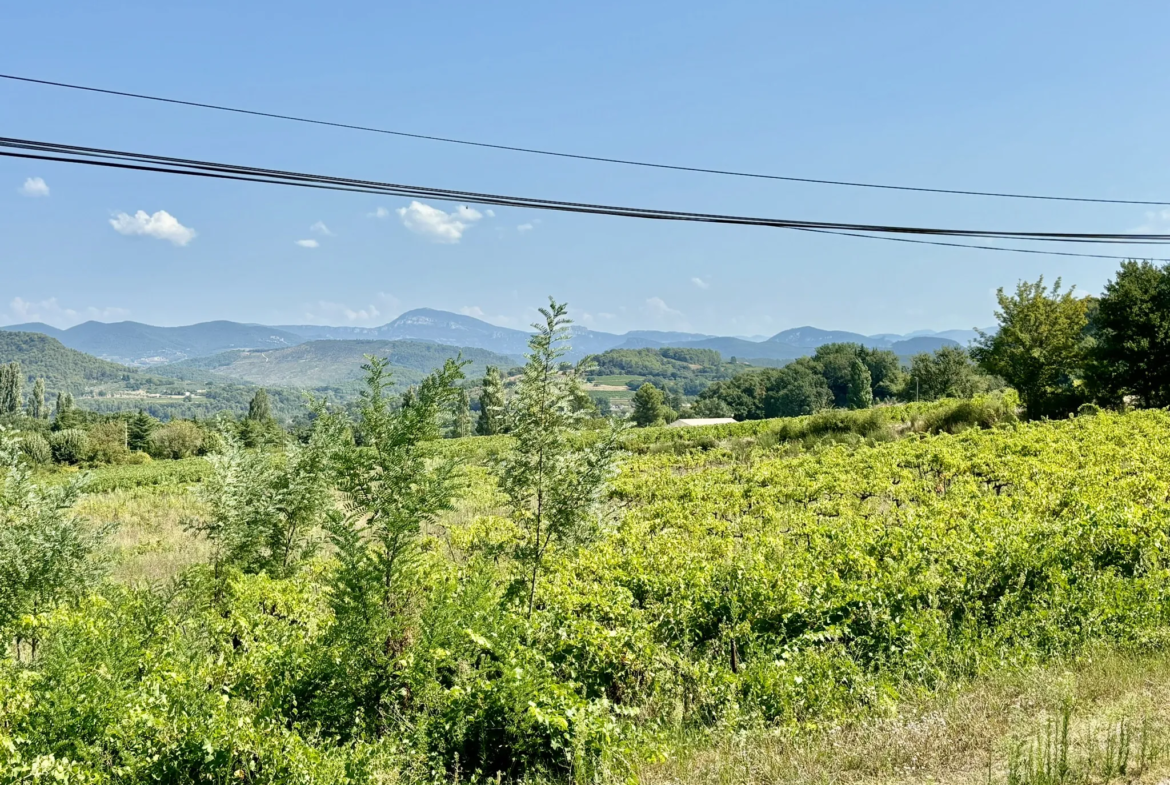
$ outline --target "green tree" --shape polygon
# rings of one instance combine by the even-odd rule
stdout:
[[[344,497],[344,516],[331,522],[330,535],[338,560],[332,599],[338,619],[355,635],[385,639],[404,633],[402,613],[418,551],[420,529],[452,506],[457,488],[457,466],[454,458],[437,456],[435,441],[440,435],[438,419],[460,395],[454,384],[464,377],[459,363],[448,359],[441,369],[427,376],[400,408],[392,405],[389,363],[383,359],[368,356],[365,385],[359,403],[361,446],[341,452],[337,484]]]
[[[204,432],[194,422],[183,420],[173,420],[153,430],[148,439],[147,450],[152,457],[167,459],[179,459],[194,456],[204,447]]]
[[[477,433],[481,436],[489,436],[504,433],[505,405],[503,384],[499,369],[493,366],[487,366],[482,383],[482,388],[479,400],[479,415],[477,425]]]
[[[1145,407],[1170,407],[1170,265],[1158,267],[1148,262],[1125,261],[1113,279],[1106,286],[1091,320],[1095,341],[1090,354],[1089,378],[1102,399],[1115,403],[1127,396],[1136,396]]]
[[[14,361],[0,367],[0,416],[19,414],[23,407],[23,376],[19,362]]]
[[[455,415],[453,426],[453,436],[460,438],[468,437],[472,435],[471,424],[470,397],[466,388],[460,388],[460,394],[456,401]]]
[[[342,430],[339,419],[319,408],[307,443],[290,445],[282,461],[273,461],[265,453],[246,449],[227,423],[220,433],[222,449],[208,458],[212,468],[211,475],[200,485],[199,494],[209,512],[186,522],[188,528],[204,536],[212,545],[212,562],[218,577],[225,577],[227,568],[249,573],[266,572],[274,577],[288,577],[320,544],[314,536],[335,508],[332,497],[332,460],[340,447]]]
[[[639,427],[648,427],[665,424],[673,413],[665,403],[664,393],[651,383],[643,383],[633,395],[633,410],[631,416],[632,421]]]
[[[584,446],[571,437],[575,428],[586,415],[572,405],[581,380],[577,370],[559,371],[559,363],[568,350],[569,320],[566,306],[550,298],[549,307],[539,309],[545,321],[533,325],[536,331],[529,342],[527,358],[510,410],[511,429],[516,445],[503,464],[501,485],[521,534],[516,550],[517,561],[525,567],[524,578],[528,618],[532,615],[543,560],[551,545],[563,546],[585,541],[593,533],[590,525],[597,504],[611,474],[621,427],[615,422],[604,435]]]
[[[869,370],[860,358],[855,358],[851,365],[847,398],[847,404],[850,409],[866,409],[872,407],[873,399],[872,380]]]
[[[159,422],[141,409],[129,421],[127,425],[127,444],[130,450],[145,452],[149,450],[149,443],[150,437]]]
[[[985,387],[968,352],[959,346],[944,346],[932,353],[922,353],[913,356],[903,395],[906,399],[932,401],[941,398],[970,398]]]
[[[83,490],[83,481],[76,479],[63,485],[41,486],[32,481],[31,471],[20,458],[19,440],[0,431],[0,634],[13,643],[19,660],[24,642],[29,644],[29,660],[36,657],[38,615],[49,610],[59,602],[78,596],[92,583],[100,571],[100,563],[94,557],[107,531],[77,517],[72,511]]]
[[[271,406],[268,394],[265,388],[260,388],[254,395],[249,403],[246,419],[250,421],[265,424],[269,423],[273,419],[271,411]]]
[[[763,402],[762,413],[755,418],[792,417],[814,414],[834,405],[834,395],[817,362],[809,358],[801,358],[781,368],[767,373],[762,394]]]
[[[48,411],[45,400],[45,383],[43,378],[38,377],[35,381],[28,403],[27,409],[27,413],[30,418],[37,419],[45,419],[48,415]]]
[[[997,292],[999,329],[993,334],[981,333],[970,354],[987,373],[1001,377],[1017,390],[1029,418],[1063,415],[1074,411],[1085,398],[1086,391],[1081,382],[1088,344],[1086,335],[1089,301],[1074,296],[1074,288],[1062,292],[1059,278],[1049,291],[1042,276],[1036,283],[1020,281],[1014,295],[1007,295],[1001,287]]]

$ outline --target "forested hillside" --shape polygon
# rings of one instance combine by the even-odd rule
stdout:
[[[522,358],[502,355],[481,349],[452,346],[420,341],[323,340],[307,342],[294,347],[265,351],[236,351],[185,361],[160,370],[165,373],[199,369],[216,375],[263,386],[345,390],[353,388],[362,375],[361,367],[367,354],[389,359],[395,383],[403,386],[416,383],[447,360],[461,357],[469,362],[468,375],[482,375],[487,364],[506,369],[521,363]]]

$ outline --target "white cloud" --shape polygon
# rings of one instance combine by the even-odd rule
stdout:
[[[519,225],[516,227],[517,231],[521,233],[525,233],[534,230],[534,223],[525,223]]]
[[[185,246],[198,235],[195,230],[184,226],[168,212],[160,210],[151,215],[139,209],[133,216],[123,212],[118,213],[109,222],[114,229],[121,234],[129,236],[147,236],[168,241],[177,246]]]
[[[463,306],[459,312],[464,315],[477,318],[482,318],[484,315],[484,311],[478,306]]]
[[[487,209],[484,211],[484,215],[489,218],[493,218],[495,217],[495,213],[492,209]]]
[[[124,308],[112,307],[101,308],[92,306],[78,310],[64,307],[53,297],[37,302],[28,301],[16,296],[10,301],[8,311],[3,317],[5,322],[12,323],[43,322],[59,328],[66,328],[86,320],[112,321],[125,319],[131,313]]]
[[[39,177],[31,177],[26,179],[19,191],[22,195],[30,197],[48,197],[50,194],[50,190],[45,181]]]
[[[662,298],[658,297],[650,297],[645,302],[646,307],[650,314],[657,317],[675,317],[682,316],[681,312],[668,306]]]
[[[406,228],[413,232],[427,236],[439,243],[452,244],[458,243],[466,230],[475,222],[484,216],[475,209],[460,205],[455,211],[448,213],[418,201],[412,201],[408,207],[399,208],[397,212]]]
[[[1170,223],[1170,209],[1165,209],[1158,211],[1149,211],[1145,213],[1145,222],[1141,225],[1134,228],[1131,232],[1141,234],[1158,234],[1165,233]]]
[[[379,206],[372,212],[367,214],[367,217],[370,217],[382,220],[386,219],[391,215],[391,211],[384,207]]]
[[[699,277],[693,277],[690,279],[692,284],[701,289],[705,290],[710,288],[709,282],[705,281]]]
[[[325,236],[333,236],[333,232],[321,221],[318,221],[311,226],[310,227],[310,231]]]
[[[318,241],[314,239],[303,239],[295,241],[298,246],[305,248],[314,249],[320,246],[319,245]]]
[[[327,301],[319,301],[308,309],[303,316],[308,323],[328,324],[342,324],[354,326],[377,326],[389,320],[389,314],[397,309],[399,302],[396,297],[379,291],[375,299],[381,304],[381,308],[372,303],[365,306],[351,307],[343,303]]]

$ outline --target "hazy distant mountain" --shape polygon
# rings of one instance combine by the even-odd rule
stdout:
[[[939,336],[919,336],[905,340],[893,342],[888,348],[900,357],[906,358],[916,354],[933,352],[945,346],[961,346],[957,341]]]
[[[51,335],[68,347],[110,360],[140,367],[215,355],[230,350],[261,350],[286,348],[310,341],[420,341],[449,346],[471,347],[513,357],[523,356],[527,349],[529,331],[496,326],[474,317],[423,307],[410,311],[379,327],[299,325],[268,326],[219,321],[180,327],[158,327],[132,322],[111,323],[89,322],[64,330],[39,323],[0,328]],[[885,333],[868,336],[852,332],[820,329],[808,326],[785,330],[764,340],[673,331],[635,330],[620,335],[573,325],[569,361],[616,348],[652,348],[674,346],[717,349],[725,358],[787,360],[809,354],[828,342],[855,342],[874,348],[888,349],[917,338],[949,339],[966,346],[976,335],[972,330],[921,331],[905,334]],[[924,350],[912,347],[944,345],[925,343],[908,344],[894,349],[902,356]]]
[[[172,367],[177,370],[195,368],[233,379],[264,386],[315,388],[353,386],[365,375],[361,368],[367,354],[389,358],[394,382],[400,386],[416,383],[426,374],[442,366],[446,359],[460,357],[471,362],[463,371],[470,378],[482,376],[487,365],[494,365],[506,370],[522,362],[520,357],[503,355],[477,348],[453,346],[427,341],[342,340],[308,341],[293,347],[269,350],[237,350],[185,361]]]
[[[273,327],[241,324],[227,321],[216,321],[178,327],[159,327],[133,322],[104,323],[89,321],[62,331],[39,323],[1,328],[7,331],[39,332],[56,338],[67,347],[114,362],[140,367],[178,361],[191,357],[204,356],[231,349],[284,347],[300,343],[304,339]]]
[[[806,326],[785,330],[771,337],[766,343],[779,343],[806,349],[814,349],[820,346],[831,343],[858,343],[869,347],[886,348],[891,342],[885,338],[877,339],[856,333],[844,331],[832,331]]]

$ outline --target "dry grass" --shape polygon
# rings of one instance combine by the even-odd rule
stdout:
[[[953,783],[957,785],[996,782],[1042,785],[1051,782],[1166,782],[1170,769],[1166,743],[1170,720],[1170,656],[1138,657],[1104,654],[1069,667],[1055,666],[1002,674],[945,696],[925,699],[884,720],[860,720],[831,730],[803,734],[783,733],[726,740],[672,760],[645,766],[634,777],[640,785],[767,785],[771,783]],[[1067,767],[1059,777],[1039,763],[1056,752],[1063,717],[1068,716]],[[1128,756],[1124,775],[1118,767],[1119,749],[1124,743]]]
[[[189,490],[181,488],[136,488],[118,490],[86,496],[78,503],[77,512],[96,523],[112,523],[117,525],[108,542],[113,562],[112,578],[127,583],[145,582],[154,585],[165,583],[190,565],[206,560],[209,552],[208,542],[183,529],[182,521],[201,512],[201,505]]]

